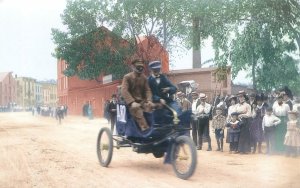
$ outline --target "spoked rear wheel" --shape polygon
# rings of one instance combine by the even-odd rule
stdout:
[[[195,171],[197,164],[197,153],[196,148],[193,142],[189,137],[185,136],[181,136],[177,137],[171,151],[171,158],[173,169],[178,177],[182,179],[187,179],[192,176]]]
[[[111,130],[105,127],[101,129],[98,135],[97,144],[97,151],[98,159],[101,165],[101,166],[106,167],[110,164],[112,158],[113,150],[113,142]]]

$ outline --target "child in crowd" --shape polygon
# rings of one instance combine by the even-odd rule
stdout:
[[[230,122],[227,123],[226,126],[227,127],[229,128],[229,136],[230,148],[230,152],[228,153],[236,152],[234,153],[238,153],[238,146],[240,130],[240,121],[238,119],[238,115],[240,115],[236,112],[234,112],[231,114],[231,118]]]
[[[297,155],[297,147],[299,147],[300,145],[300,129],[297,125],[298,112],[296,111],[289,111],[288,114],[289,121],[287,123],[287,131],[285,137],[284,143],[286,146],[286,156],[290,156],[291,155],[294,157],[298,156]]]
[[[222,114],[222,108],[218,107],[217,107],[216,111],[216,115],[213,117],[212,122],[212,126],[214,130],[216,139],[217,141],[218,148],[217,151],[219,151],[223,152],[223,146],[224,132],[226,121],[225,115],[224,117]]]
[[[266,113],[264,117],[263,116],[262,127],[264,132],[265,140],[267,148],[266,154],[272,154],[273,150],[274,152],[275,140],[275,128],[279,123],[280,125],[281,121],[279,118],[272,114],[272,110],[273,111],[271,107],[269,107],[266,109]]]

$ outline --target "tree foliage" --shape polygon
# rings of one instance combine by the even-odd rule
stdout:
[[[116,36],[120,36],[130,42],[130,49],[135,51],[139,40],[138,36],[155,36],[170,53],[175,47],[182,46],[187,48],[200,47],[203,40],[209,37],[213,37],[213,47],[215,51],[215,61],[221,71],[231,63],[233,78],[242,70],[251,70],[251,77],[255,88],[262,90],[270,90],[287,84],[291,87],[299,85],[299,62],[293,57],[299,57],[300,47],[300,5],[299,0],[180,0],[68,0],[67,6],[61,17],[67,31],[52,29],[53,40],[57,47],[54,55],[58,58],[62,58],[68,61],[68,68],[65,73],[70,76],[76,75],[84,79],[94,79],[102,73],[117,73],[121,76],[125,72],[123,61],[132,51],[120,48],[117,44],[110,51],[107,46],[100,51],[93,49],[95,40],[102,40],[98,35],[88,39],[86,34],[96,30],[100,26],[104,25],[111,29]],[[78,44],[75,41],[83,37],[86,41]],[[195,20],[199,23],[196,29],[192,27]],[[277,75],[286,75],[278,79]],[[195,35],[200,39],[195,40]],[[113,61],[115,66],[110,66]]]
[[[300,21],[298,17],[300,13],[300,6],[298,1],[290,0],[245,0],[236,0],[230,2],[229,6],[234,7],[230,10],[235,10],[230,16],[233,26],[234,24],[233,36],[227,48],[223,48],[226,60],[230,60],[232,63],[233,74],[234,78],[240,70],[246,70],[250,68],[253,85],[255,89],[270,91],[272,89],[285,84],[289,84],[291,80],[296,80],[299,75],[299,71],[298,66],[299,62],[292,58],[297,50],[297,41],[295,36],[300,34],[294,29],[300,25]],[[290,75],[288,76],[278,78],[277,75]]]

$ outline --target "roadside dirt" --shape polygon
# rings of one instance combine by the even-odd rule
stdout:
[[[163,165],[163,158],[157,159],[151,155],[133,153],[131,148],[114,149],[112,162],[108,168],[104,168],[99,165],[96,152],[96,141],[98,133],[101,127],[108,126],[106,120],[100,119],[89,120],[82,117],[69,116],[63,120],[63,124],[59,126],[55,119],[48,117],[33,116],[29,113],[21,113],[0,113],[0,187],[85,187],[120,187],[125,188],[130,187],[164,187],[168,188],[179,187],[264,187],[282,187],[295,188],[300,187],[300,158],[288,158],[284,156],[270,156],[259,154],[240,155],[228,153],[228,144],[225,144],[225,149],[223,153],[215,151],[198,151],[198,164],[197,169],[193,177],[186,181],[177,178],[170,165]],[[213,141],[213,149],[216,149],[216,145]]]

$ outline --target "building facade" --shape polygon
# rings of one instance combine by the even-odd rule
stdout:
[[[226,72],[224,79],[224,80],[219,82],[216,73],[217,69],[218,70],[215,66],[211,68],[196,68],[192,69],[174,70],[170,71],[167,75],[171,81],[175,85],[183,81],[189,80],[193,80],[197,83],[198,87],[197,88],[197,92],[205,93],[208,97],[209,102],[210,101],[218,94],[225,96],[225,95],[230,94],[232,93],[231,88],[231,67],[227,67]]]
[[[11,106],[16,103],[16,102],[17,96],[16,98],[17,91],[16,86],[16,82],[12,74],[12,72],[4,72],[0,73],[0,106],[10,107]]]
[[[42,84],[40,82],[36,82],[35,87],[35,102],[36,106],[39,106],[43,104],[43,97]]]
[[[23,107],[23,109],[29,108],[36,105],[36,101],[35,97],[36,93],[35,86],[36,88],[36,79],[28,77],[18,77],[16,78],[17,84],[17,105]]]
[[[41,84],[42,101],[42,105],[46,106],[53,107],[57,106],[57,100],[58,102],[57,93],[57,83],[52,81],[47,81],[43,82],[39,82],[40,86]]]

